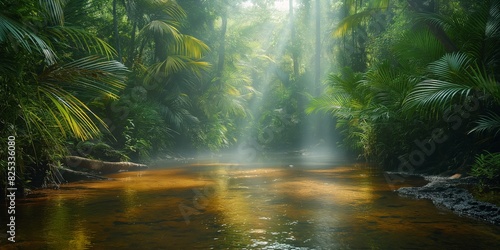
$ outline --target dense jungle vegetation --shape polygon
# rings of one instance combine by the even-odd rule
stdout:
[[[40,185],[50,180],[51,173],[64,163],[64,155],[75,155],[102,160],[147,162],[170,155],[189,152],[218,152],[235,148],[253,137],[262,152],[274,150],[296,150],[317,143],[326,130],[338,131],[338,144],[364,159],[389,169],[434,173],[447,171],[468,173],[498,183],[500,175],[500,84],[500,2],[493,0],[428,0],[315,0],[276,1],[266,0],[0,0],[0,111],[0,133],[5,145],[0,148],[2,174],[7,172],[7,137],[15,136],[18,185]],[[305,130],[312,139],[309,145],[304,144]]]

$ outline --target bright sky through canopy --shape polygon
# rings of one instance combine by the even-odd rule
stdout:
[[[274,6],[277,10],[282,11],[288,11],[289,7],[289,1],[287,0],[276,0],[274,4]]]
[[[285,12],[289,10],[289,0],[275,0],[274,4],[274,8],[279,11]],[[253,6],[253,3],[250,1],[246,1],[241,4],[245,7],[248,7]],[[295,7],[295,0],[294,2],[294,9]]]

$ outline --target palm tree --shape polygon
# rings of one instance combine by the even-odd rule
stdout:
[[[389,20],[385,17],[385,13],[393,12],[394,4],[387,0],[373,0],[369,1],[353,0],[345,1],[342,12],[343,18],[336,26],[332,32],[334,37],[343,39],[340,43],[342,47],[339,53],[345,63],[341,67],[349,66],[357,71],[361,72],[366,70],[368,58],[366,51],[367,44],[382,31],[389,24]],[[374,29],[377,32],[369,32]],[[372,29],[372,26],[377,28]]]
[[[341,85],[338,77],[332,79],[331,90],[326,96],[312,101],[310,110],[330,110],[339,118],[339,124],[349,124],[348,129],[357,129],[349,133],[364,151],[376,148],[371,155],[385,157],[400,154],[404,157],[416,147],[410,143],[430,134],[437,128],[443,128],[451,139],[445,142],[447,147],[436,148],[434,154],[427,157],[437,159],[442,165],[446,161],[445,154],[449,159],[462,158],[461,163],[452,163],[458,165],[471,160],[470,153],[481,149],[499,150],[494,138],[499,132],[500,116],[497,111],[500,105],[498,75],[500,17],[499,12],[500,6],[499,2],[491,1],[490,4],[480,5],[477,10],[464,15],[456,15],[451,18],[433,13],[419,13],[416,20],[431,23],[444,31],[458,51],[445,53],[450,49],[433,31],[416,27],[412,29],[391,46],[394,57],[390,58],[390,65],[380,59],[359,79],[348,85]],[[395,137],[404,139],[400,146],[391,139]],[[390,131],[390,136],[383,131]],[[369,144],[365,139],[370,137]],[[356,138],[357,132],[362,132]]]
[[[124,2],[132,27],[130,34],[130,45],[128,46],[129,54],[127,61],[127,65],[131,66],[135,63],[153,64],[158,63],[166,64],[169,56],[171,57],[168,63],[170,67],[167,73],[171,73],[176,70],[187,68],[193,68],[206,66],[206,64],[200,63],[196,64],[194,60],[199,60],[208,48],[203,42],[191,36],[180,33],[180,29],[186,17],[185,11],[174,1],[169,0],[165,1],[143,0],[129,0]]]
[[[24,67],[20,68],[35,71],[34,67],[30,69],[25,65],[33,62],[24,60],[43,58],[38,66],[43,70],[38,69],[34,76],[25,75],[29,78],[17,84],[30,89],[32,93],[37,93],[35,102],[46,108],[56,122],[62,134],[70,132],[75,136],[82,139],[87,139],[97,135],[99,131],[91,116],[100,121],[90,110],[75,94],[91,96],[106,95],[112,98],[117,98],[116,92],[124,87],[123,82],[126,68],[119,63],[97,56],[85,57],[72,61],[57,55],[54,49],[62,45],[74,44],[77,48],[82,48],[92,52],[100,52],[107,56],[113,55],[114,51],[109,45],[89,33],[77,28],[64,26],[64,18],[60,1],[48,1],[37,10],[49,17],[53,24],[38,29],[36,35],[30,24],[22,17],[18,20],[13,20],[0,15],[4,32],[0,38],[5,43],[4,51],[7,56],[3,58],[2,63],[3,69],[8,71],[9,67],[5,64],[14,61]],[[15,53],[25,55],[20,59],[16,59],[14,52],[19,45],[23,50]],[[10,70],[11,76],[15,73]],[[70,61],[65,63],[60,61]],[[28,112],[28,116],[33,114]],[[32,98],[30,102],[34,102]]]
[[[460,52],[449,53],[428,66],[428,75],[425,80],[418,84],[407,99],[407,106],[414,106],[435,112],[443,112],[443,109],[452,105],[463,105],[471,101],[478,102],[489,110],[500,105],[500,93],[498,67],[500,60],[500,51],[498,47],[500,34],[500,3],[492,1],[490,5],[484,5],[477,11],[460,19],[452,19],[441,16],[429,16],[434,22],[455,35],[456,44],[460,45]],[[473,123],[477,124],[469,132],[478,132],[491,131],[496,133],[500,130],[498,116],[494,111],[481,113]]]
[[[117,99],[118,91],[124,87],[124,77],[127,70],[121,63],[107,59],[115,53],[111,46],[88,32],[79,28],[65,25],[64,18],[65,1],[41,1],[36,5],[28,1],[19,1],[14,4],[0,1],[0,38],[2,59],[0,61],[0,70],[3,74],[0,78],[2,103],[0,107],[2,114],[0,121],[2,128],[2,135],[17,135],[19,147],[25,153],[19,153],[20,173],[23,173],[23,166],[39,164],[43,161],[51,162],[62,156],[64,149],[64,138],[76,138],[84,140],[96,137],[106,125],[89,107],[87,103],[101,96]],[[99,53],[103,56],[93,55],[77,58],[73,55],[84,53]],[[39,18],[31,18],[34,12]],[[42,169],[48,167],[40,165]]]
[[[319,111],[328,112],[334,115],[337,119],[337,127],[343,129],[343,133],[346,139],[346,146],[350,146],[356,149],[361,150],[365,158],[369,158],[370,154],[369,144],[372,126],[366,121],[368,117],[363,113],[371,104],[371,95],[367,86],[363,84],[362,80],[363,74],[353,72],[350,68],[344,68],[340,74],[333,74],[328,77],[328,87],[323,95],[317,98],[312,99],[306,112],[310,113]]]
[[[129,76],[128,87],[124,92],[120,101],[116,102],[107,102],[106,110],[115,126],[112,132],[112,138],[109,142],[131,154],[133,160],[146,160],[148,155],[166,150],[173,142],[176,136],[186,131],[199,121],[192,114],[192,94],[199,85],[205,71],[209,68],[210,64],[203,60],[209,49],[205,43],[194,37],[183,33],[183,26],[187,16],[185,12],[176,1],[136,0],[123,1],[128,19],[129,29],[124,31],[130,34],[129,43],[121,43],[124,56],[124,61],[132,70]],[[124,115],[113,111],[114,106],[124,107],[131,111]],[[138,142],[148,142],[143,148],[130,145]],[[158,131],[157,138],[153,138],[146,131]],[[133,151],[137,148],[142,148],[142,157]],[[138,98],[134,97],[139,93],[146,98]],[[154,141],[165,141],[161,145]],[[121,17],[114,15],[115,20]],[[142,110],[138,113],[131,112]]]

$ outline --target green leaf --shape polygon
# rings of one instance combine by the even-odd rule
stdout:
[[[64,136],[70,133],[76,137],[84,140],[92,138],[100,133],[100,131],[94,120],[106,128],[105,123],[86,106],[74,93],[78,93],[79,96],[90,96],[94,98],[104,95],[117,99],[117,92],[124,87],[124,75],[127,71],[124,65],[115,61],[107,61],[95,56],[83,58],[63,65],[55,65],[47,69],[39,76],[37,88],[37,92],[40,93],[38,102],[50,113],[52,118],[58,125],[59,129]]]
[[[22,25],[16,22],[1,14],[0,15],[0,43],[9,43],[9,48],[14,49],[15,45],[20,45],[24,49],[31,53],[32,53],[32,48],[36,50],[44,57],[46,62],[50,65],[56,62],[57,57],[54,51],[47,44],[43,39],[32,32]]]
[[[47,35],[48,39],[52,40],[58,43],[67,43],[68,45],[72,45],[76,48],[85,50],[89,53],[95,53],[100,54],[105,56],[109,59],[113,58],[117,54],[113,47],[103,40],[84,30],[76,27],[64,26],[55,26],[47,28]]]
[[[500,117],[497,113],[490,112],[489,113],[485,115],[481,115],[479,119],[474,123],[478,124],[468,133],[478,133],[478,134],[487,132],[489,133],[493,133],[494,131],[494,136],[497,136],[500,131]]]

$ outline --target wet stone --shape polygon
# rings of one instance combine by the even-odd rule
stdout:
[[[441,179],[431,179],[431,182],[424,186],[420,187],[403,187],[397,190],[400,196],[409,197],[420,199],[429,199],[437,206],[441,206],[451,210],[458,214],[486,221],[500,226],[500,208],[492,204],[475,200],[473,196],[466,190],[456,186],[464,183],[457,179],[451,180],[439,178]],[[463,180],[468,183],[472,180]]]

